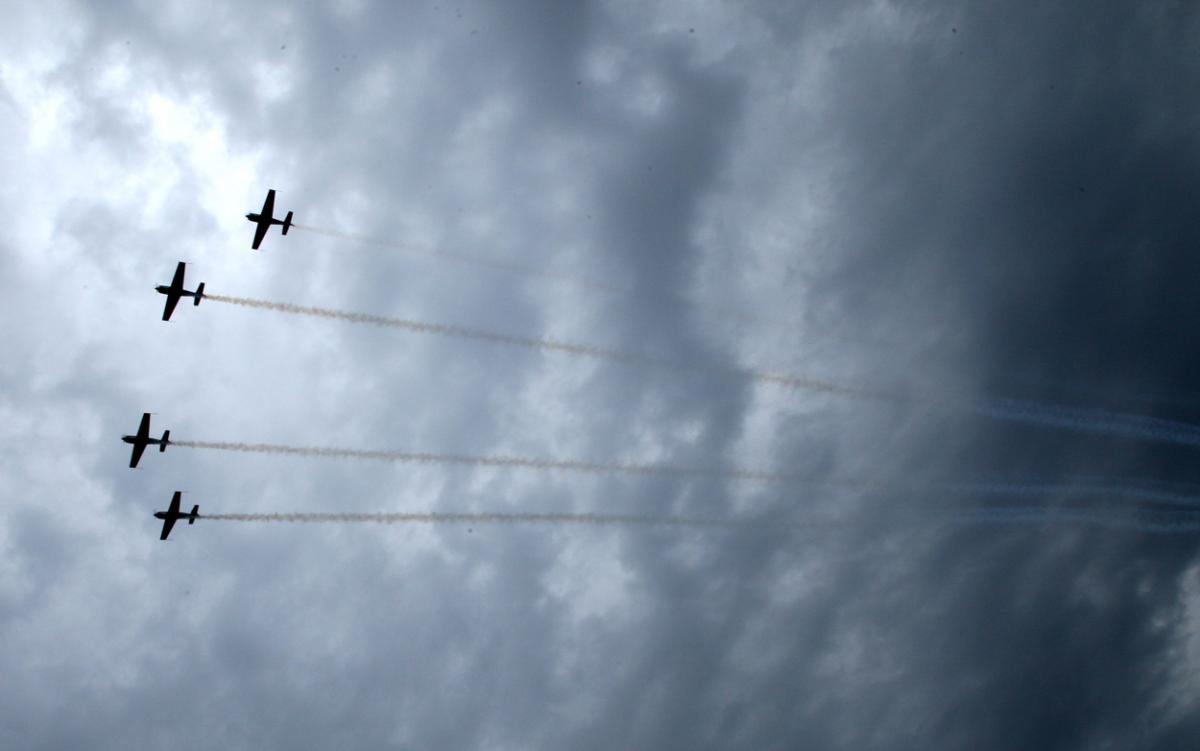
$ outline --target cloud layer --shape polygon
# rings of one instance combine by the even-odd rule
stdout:
[[[1189,204],[1198,191],[1196,12],[1185,4],[754,3],[745,5],[512,3],[404,6],[355,1],[324,4],[83,4],[14,9],[0,37],[0,134],[4,142],[0,403],[0,746],[44,748],[377,747],[466,748],[1190,748],[1197,731],[1195,538],[1068,522],[1100,511],[1124,525],[1200,498],[1193,446],[1132,429],[1079,431],[1045,416],[1134,416],[1119,425],[1191,430],[1200,420],[1195,332],[1200,224]],[[708,519],[829,518],[829,528],[729,531],[479,525],[179,525],[164,545],[152,516],[177,488],[209,514],[516,514]],[[375,447],[453,456],[569,457],[598,466],[646,465],[711,469],[697,473],[546,473],[519,467],[347,463],[174,448],[129,471],[124,443],[143,410],[179,438],[217,436],[266,445]],[[688,368],[663,368],[209,304],[159,322],[162,284],[179,259],[215,293],[588,346]],[[252,252],[247,221],[268,187],[299,225]],[[757,373],[783,373],[904,398],[872,399],[761,383]],[[746,466],[807,482],[746,483],[717,470]],[[1046,419],[995,419],[985,404],[1030,410]],[[958,523],[1022,513],[1028,524]]]

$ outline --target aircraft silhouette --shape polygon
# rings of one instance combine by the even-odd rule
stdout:
[[[144,413],[136,435],[126,435],[122,437],[122,441],[133,445],[129,467],[135,469],[147,445],[154,444],[158,445],[160,453],[165,451],[169,441],[169,430],[164,430],[161,440],[149,437],[149,431],[150,413]]]
[[[248,220],[256,224],[255,234],[252,244],[252,249],[258,249],[268,230],[273,225],[282,225],[282,235],[286,235],[292,224],[293,212],[289,210],[282,221],[273,216],[275,193],[275,189],[269,189],[261,211],[257,214],[252,212],[245,215]]]
[[[203,297],[205,284],[201,282],[193,293],[183,288],[186,263],[180,261],[177,265],[172,281],[170,285],[158,285],[155,289],[159,293],[167,296],[162,318],[163,321],[168,321],[181,297],[189,296],[194,298],[194,306],[198,306]]]
[[[176,521],[186,518],[191,526],[199,516],[198,505],[194,505],[190,513],[180,513],[181,491],[175,491],[167,511],[154,512],[153,517],[163,520],[163,525],[159,540],[166,540]]]

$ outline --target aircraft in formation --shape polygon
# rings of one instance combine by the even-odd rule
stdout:
[[[179,261],[170,285],[157,285],[156,291],[166,296],[162,320],[169,321],[181,297],[193,297],[193,305],[198,306],[203,298],[205,283],[199,283],[195,291],[189,291],[184,286],[186,263]],[[281,225],[284,236],[292,226],[293,212],[288,211],[282,221],[274,216],[275,189],[269,189],[260,213],[246,213],[246,219],[256,224],[252,248],[257,250],[271,225]],[[161,438],[150,438],[150,413],[144,413],[136,434],[122,436],[122,441],[132,445],[129,468],[136,468],[147,446],[157,445],[161,454],[170,445],[169,430],[164,430]],[[186,518],[190,526],[199,516],[199,508],[196,504],[190,513],[183,513],[179,511],[181,492],[176,490],[167,511],[154,512],[154,517],[163,520],[160,540],[166,540],[176,521]]]
[[[164,452],[169,444],[169,430],[164,430],[161,438],[157,439],[149,437],[150,412],[143,415],[136,435],[126,435],[122,437],[122,441],[133,445],[129,468],[136,468],[141,457],[147,446],[153,444],[159,446],[160,453]]]
[[[200,283],[195,291],[189,291],[184,288],[185,263],[181,260],[177,265],[172,281],[169,285],[159,285],[155,288],[157,292],[166,296],[166,300],[162,317],[162,321],[168,321],[181,297],[188,296],[194,299],[194,306],[198,306],[203,298],[205,283]]]
[[[275,197],[275,189],[269,189],[261,211],[257,213],[252,212],[245,215],[246,219],[256,224],[255,233],[251,248],[258,249],[268,230],[273,225],[282,225],[282,235],[286,235],[292,224],[293,212],[289,210],[283,220],[275,218],[273,214]]]
[[[181,491],[175,491],[169,506],[168,510],[154,512],[153,517],[163,520],[163,524],[159,540],[166,540],[177,520],[186,519],[191,526],[199,516],[199,505],[194,505],[190,513],[184,513],[180,512]]]

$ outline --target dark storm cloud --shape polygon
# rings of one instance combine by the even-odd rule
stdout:
[[[1197,221],[1182,205],[1197,189],[1194,87],[1200,69],[1187,54],[1196,29],[1194,11],[1178,6],[1131,11],[1075,6],[942,10],[930,4],[915,12],[914,35],[848,40],[834,52],[835,93],[827,117],[848,156],[837,181],[838,203],[849,215],[827,235],[838,261],[812,288],[834,314],[866,326],[885,318],[897,339],[953,316],[958,325],[932,359],[964,363],[979,373],[980,394],[1012,394],[1021,375],[1035,374],[1048,385],[1021,394],[1045,402],[1086,404],[1073,388],[1170,393],[1196,382],[1188,337],[1192,336]],[[1001,532],[987,529],[926,538],[920,548],[848,568],[827,594],[793,607],[769,605],[769,589],[719,587],[721,582],[771,582],[769,554],[725,547],[699,569],[672,576],[655,550],[643,550],[640,568],[674,616],[644,642],[642,668],[631,673],[610,713],[642,720],[593,745],[912,748],[927,746],[1080,748],[1103,744],[1183,748],[1194,719],[1170,720],[1157,711],[1164,687],[1152,682],[1170,639],[1154,622],[1175,608],[1183,566],[1195,551],[1191,540],[1144,539],[1101,531]],[[1190,451],[974,422],[947,434],[935,422],[908,432],[900,464],[954,475],[1121,470],[1142,478],[1194,479]],[[722,683],[718,667],[737,664],[736,647],[756,638],[771,666]],[[1154,409],[1156,416],[1187,419],[1191,415]],[[1098,406],[1130,408],[1115,398]]]
[[[1148,6],[1131,13],[1116,9],[1090,9],[1087,23],[1063,7],[1037,16],[1038,23],[987,42],[988,51],[1011,60],[1009,85],[995,92],[997,101],[1020,107],[1022,129],[998,128],[1011,115],[1000,109],[975,129],[973,152],[989,155],[994,184],[979,200],[990,216],[961,235],[961,244],[980,238],[957,263],[958,284],[978,305],[977,349],[985,389],[1013,391],[1006,374],[1035,376],[1041,383],[1031,393],[1043,401],[1095,403],[1097,389],[1114,394],[1104,406],[1130,407],[1123,393],[1172,395],[1197,383],[1196,362],[1183,354],[1197,346],[1191,321],[1198,320],[1195,249],[1200,243],[1200,224],[1182,203],[1200,187],[1200,148],[1187,124],[1198,112],[1187,93],[1197,85],[1200,69],[1187,54],[1198,30],[1195,9],[1177,6]],[[972,608],[990,628],[961,630],[960,661],[981,654],[1005,679],[964,702],[963,726],[975,719],[996,738],[1013,715],[1029,718],[1017,745],[1081,747],[1112,739],[1119,744],[1180,748],[1195,720],[1163,728],[1154,709],[1162,688],[1149,680],[1166,642],[1153,623],[1177,599],[1180,571],[1196,550],[1192,541],[1112,541],[1102,534],[1046,564],[1062,572],[1038,578],[1025,596],[1041,606],[1035,612],[1000,611],[984,597],[1011,584],[1002,580],[978,589],[980,599]],[[1054,464],[1092,471],[1118,466],[1131,475],[1195,481],[1193,451],[1115,441],[1062,440],[1044,433],[1012,430],[987,438],[993,468],[1026,472]],[[1065,592],[1101,587],[1109,594],[1098,601],[1055,607]],[[1194,420],[1195,411],[1141,403],[1153,417]],[[960,36],[1004,21],[982,14],[960,25]],[[1037,691],[1030,692],[1018,684],[1036,678]],[[1033,552],[1018,550],[1014,562]]]
[[[696,240],[714,197],[740,189],[763,205],[721,216],[733,232],[766,216],[774,231],[795,221],[788,182],[810,167],[832,176],[816,243],[754,256],[790,299],[721,292],[713,302],[760,315],[774,303],[843,338],[830,362],[803,362],[871,385],[1114,409],[1191,421],[1179,398],[1193,392],[1197,221],[1185,205],[1197,193],[1195,12],[1182,5],[1113,10],[1087,5],[781,4],[673,25],[642,10],[545,4],[301,7],[267,4],[159,13],[117,4],[79,9],[75,51],[52,78],[80,99],[73,134],[136,162],[155,148],[137,114],[93,90],[88,65],[129,58],[134,78],[220,114],[233,148],[262,152],[260,180],[303,220],[400,243],[429,221],[449,248],[613,279],[635,290],[618,299],[378,253],[297,232],[222,267],[212,218],[188,199],[202,190],[182,159],[164,206],[180,236],[156,224],[142,237],[104,197],[55,208],[62,245],[115,292],[7,330],[22,354],[82,342],[52,361],[62,373],[34,387],[11,362],[2,370],[21,399],[54,402],[37,439],[82,413],[81,432],[113,435],[69,452],[48,504],[92,503],[105,512],[68,523],[46,511],[5,516],[5,560],[32,589],[0,590],[6,656],[1,725],[52,748],[331,746],[661,748],[1186,747],[1197,720],[1164,710],[1176,626],[1192,541],[1076,527],[871,529],[713,538],[659,531],[574,535],[547,531],[177,528],[169,545],[154,545],[151,512],[181,486],[206,510],[328,512],[439,511],[721,515],[818,510],[873,521],[904,508],[962,507],[962,498],[771,492],[692,478],[529,478],[511,473],[379,469],[169,451],[134,474],[116,437],[151,408],[180,436],[211,434],[318,445],[417,446],[418,450],[658,461],[696,468],[741,463],[745,446],[767,446],[752,463],[819,478],[858,470],[868,482],[1062,481],[1069,476],[1116,476],[1142,483],[1197,481],[1190,451],[891,405],[781,400],[746,380],[678,377],[607,363],[590,365],[345,327],[288,327],[215,304],[159,328],[139,328],[141,311],[111,301],[149,292],[138,266],[165,253],[202,252],[214,290],[581,341],[726,369],[757,336],[741,323],[714,330],[688,305],[714,252]],[[784,358],[808,358],[805,337],[785,330],[769,342]],[[751,247],[720,250],[733,270],[750,263]],[[591,66],[599,53],[617,61],[601,76]],[[807,108],[769,107],[774,98],[806,100]],[[761,175],[738,170],[763,152]]]

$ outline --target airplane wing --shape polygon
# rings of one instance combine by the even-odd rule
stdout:
[[[178,517],[181,497],[181,491],[175,491],[167,511],[164,517],[164,521],[162,531],[160,536],[160,540],[166,540]]]
[[[162,320],[167,321],[169,320],[180,298],[180,296],[173,288],[171,292],[166,293],[166,300],[163,313]]]
[[[269,220],[273,217],[273,211],[275,196],[275,189],[269,189],[261,211],[260,216]]]
[[[177,265],[174,275],[166,293],[166,300],[162,320],[167,321],[173,312],[181,294],[183,287],[185,272],[185,262],[179,261]]]
[[[136,468],[137,465],[147,445],[147,441],[149,434],[150,413],[143,413],[136,435],[134,437],[133,446],[129,468]]]
[[[270,226],[269,222],[265,221],[261,221],[256,224],[255,234],[251,249],[258,249]]]

